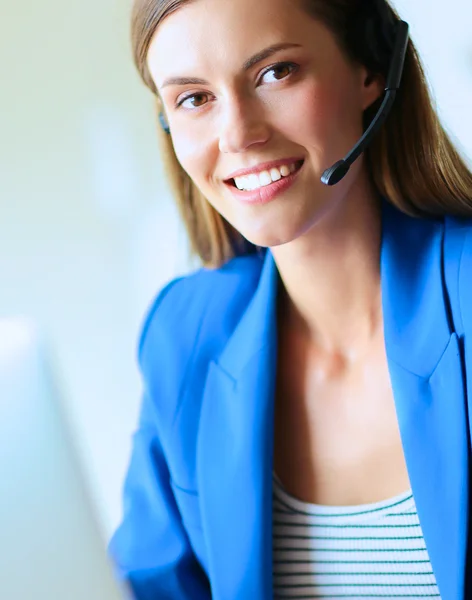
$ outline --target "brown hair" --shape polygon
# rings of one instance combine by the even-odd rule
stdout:
[[[472,217],[472,174],[441,124],[433,105],[424,71],[417,51],[410,38],[407,50],[401,85],[390,115],[365,153],[366,166],[379,193],[405,213],[416,217],[450,215]],[[333,33],[349,58],[386,77],[393,47],[394,25],[399,16],[386,0],[299,0],[308,14],[324,23]],[[171,137],[159,127],[159,143],[171,187],[174,194],[190,240],[191,251],[199,256],[205,267],[217,268],[234,256],[251,253],[257,249],[227,222],[210,204],[195,185],[179,163],[174,151]],[[147,53],[156,28],[166,16],[195,0],[135,0],[132,11],[132,45],[135,64],[144,82],[156,97],[158,111],[162,112],[163,106],[147,67]],[[368,125],[380,106],[381,98],[364,112],[364,129]]]

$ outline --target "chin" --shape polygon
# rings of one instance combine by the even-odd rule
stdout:
[[[286,244],[292,241],[299,236],[295,234],[291,235],[287,232],[283,234],[279,233],[278,234],[272,231],[263,232],[259,231],[259,232],[253,234],[246,232],[242,232],[242,234],[248,241],[257,246],[266,248],[270,248],[275,247]]]

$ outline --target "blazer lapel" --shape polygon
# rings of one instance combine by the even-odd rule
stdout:
[[[383,227],[381,269],[385,339],[386,351],[404,452],[419,518],[442,600],[458,600],[464,598],[464,592],[468,515],[468,432],[465,390],[457,335],[449,330],[441,269],[443,224],[409,218],[385,203],[383,207]]]
[[[219,360],[211,363],[206,383],[200,423],[197,450],[197,467],[203,526],[208,552],[208,560],[212,583],[212,597],[219,600],[234,598],[272,599],[272,487],[274,380],[276,365],[276,307],[277,271],[271,253],[267,251],[258,287],[253,298]]]

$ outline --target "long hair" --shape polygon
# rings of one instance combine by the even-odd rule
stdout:
[[[451,215],[472,218],[472,173],[440,122],[432,100],[422,64],[414,43],[409,39],[401,85],[389,116],[365,153],[365,162],[370,176],[379,194],[406,214],[416,217]],[[394,41],[394,29],[399,16],[386,0],[298,0],[308,15],[324,23],[332,32],[348,58],[367,67],[372,72],[387,77]],[[171,188],[189,237],[191,251],[196,254],[207,268],[217,268],[235,256],[253,253],[258,249],[245,238],[211,206],[179,163],[173,148],[172,138],[158,127],[159,144]],[[155,96],[157,112],[163,111],[163,105],[147,66],[147,53],[156,28],[167,15],[196,0],[135,0],[132,10],[131,33],[134,62],[143,81]],[[364,112],[364,130],[368,127],[382,100],[381,97]]]

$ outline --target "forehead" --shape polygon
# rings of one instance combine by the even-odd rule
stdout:
[[[269,45],[281,42],[308,43],[313,40],[315,20],[309,18],[296,0],[194,0],[166,17],[156,30],[148,54],[148,64],[150,72],[158,85],[167,75],[196,74],[204,70],[207,76],[218,69],[220,64],[227,70],[232,68],[239,69],[247,56]]]

